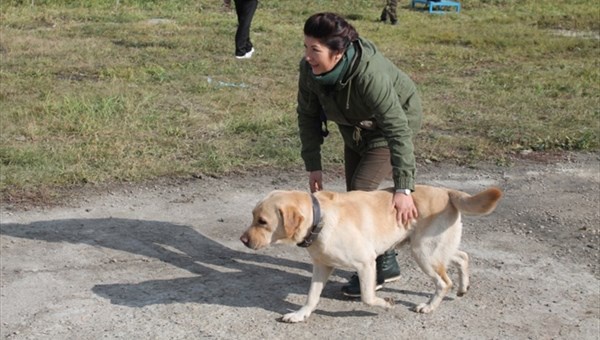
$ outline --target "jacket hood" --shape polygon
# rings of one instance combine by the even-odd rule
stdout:
[[[362,38],[360,38],[353,43],[357,52],[355,57],[342,83],[340,84],[345,87],[348,83],[365,69],[369,62],[378,51],[375,45],[371,42]]]

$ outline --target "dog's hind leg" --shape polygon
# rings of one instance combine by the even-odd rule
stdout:
[[[433,280],[436,290],[428,302],[417,305],[414,310],[419,313],[429,313],[435,310],[439,305],[444,297],[451,288],[452,286],[452,282],[447,274],[445,265],[441,264],[436,265],[419,263],[423,271]]]
[[[459,283],[457,291],[457,296],[462,296],[466,293],[469,288],[469,272],[468,268],[469,264],[469,258],[468,254],[462,251],[458,250],[454,256],[452,257],[451,262],[456,265],[458,269],[459,279]]]
[[[301,308],[298,311],[286,314],[282,317],[281,321],[291,323],[296,323],[305,321],[316,307],[319,301],[321,293],[326,283],[334,268],[332,267],[317,264],[313,264],[313,274],[309,291],[305,305]]]

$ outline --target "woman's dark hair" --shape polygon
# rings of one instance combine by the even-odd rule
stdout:
[[[346,49],[350,43],[358,39],[359,35],[355,28],[342,17],[336,14],[329,12],[325,12],[315,14],[308,18],[304,26],[304,35],[317,39],[323,44],[333,51],[342,51]]]

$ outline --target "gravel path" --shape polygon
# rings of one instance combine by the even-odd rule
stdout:
[[[303,248],[280,246],[253,253],[237,240],[250,221],[252,208],[259,199],[273,189],[306,189],[306,176],[304,172],[269,174],[252,177],[205,178],[175,183],[123,187],[105,192],[92,192],[58,208],[22,210],[17,207],[2,207],[0,242],[1,257],[0,336],[4,339],[408,339],[598,339],[600,335],[600,286],[599,255],[600,165],[598,155],[575,154],[562,157],[550,165],[523,161],[508,169],[489,166],[469,168],[432,164],[419,167],[419,182],[474,192],[494,184],[506,192],[496,212],[483,218],[465,218],[462,248],[471,255],[471,288],[466,296],[458,298],[453,290],[434,313],[425,316],[410,311],[413,306],[426,300],[434,287],[403,250],[398,254],[403,271],[402,280],[387,285],[378,295],[395,299],[395,308],[387,311],[344,298],[339,290],[351,273],[337,270],[325,289],[320,304],[306,324],[286,324],[277,321],[280,316],[303,305],[311,277],[310,259]],[[327,190],[343,190],[341,178],[329,178]]]

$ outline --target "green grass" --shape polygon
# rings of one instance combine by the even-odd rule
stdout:
[[[147,180],[167,176],[188,176],[199,173],[224,174],[233,171],[249,171],[267,167],[282,169],[302,169],[296,126],[295,102],[298,63],[303,53],[302,25],[308,16],[318,11],[338,11],[350,19],[361,35],[374,41],[382,51],[416,81],[424,101],[425,121],[416,143],[417,158],[471,164],[482,161],[508,165],[513,155],[523,150],[548,151],[598,151],[600,135],[600,16],[594,1],[464,0],[461,14],[433,15],[410,9],[406,0],[399,8],[400,26],[394,27],[376,22],[383,5],[380,1],[355,0],[335,1],[261,1],[250,33],[257,50],[254,59],[241,61],[232,58],[236,20],[235,13],[223,11],[220,1],[159,0],[13,1],[0,2],[0,167],[0,190],[4,200],[51,194],[57,189],[91,183]],[[325,165],[331,169],[342,162],[340,137],[334,131],[325,144]]]

